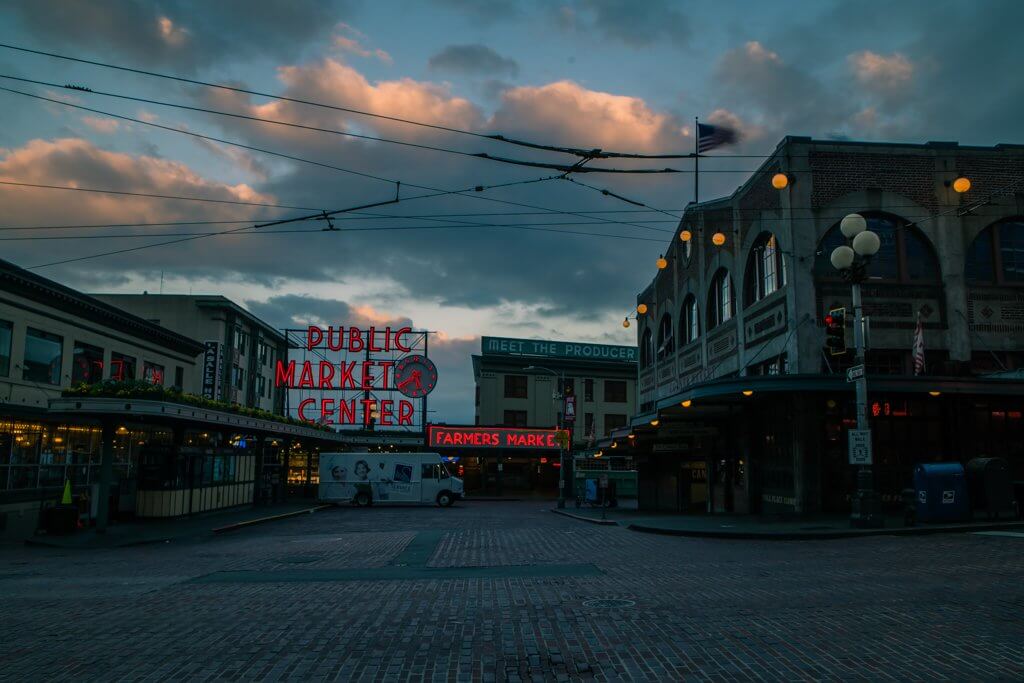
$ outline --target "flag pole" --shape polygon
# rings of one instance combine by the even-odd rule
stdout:
[[[699,203],[699,121],[698,117],[695,117],[694,139],[695,141],[694,164],[694,203]]]

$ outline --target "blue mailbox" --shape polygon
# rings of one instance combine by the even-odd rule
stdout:
[[[914,470],[914,486],[917,498],[917,519],[924,522],[945,521],[962,521],[970,519],[970,509],[967,492],[967,484],[963,466],[959,463],[928,463],[917,465]]]

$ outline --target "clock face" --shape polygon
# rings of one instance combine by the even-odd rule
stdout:
[[[395,365],[394,374],[394,387],[403,394],[411,398],[421,398],[430,393],[436,385],[437,377],[437,371],[435,366],[427,357],[420,355],[410,355],[402,359]]]

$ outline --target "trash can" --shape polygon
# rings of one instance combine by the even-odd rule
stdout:
[[[1003,458],[986,457],[973,459],[967,463],[966,471],[971,502],[973,510],[983,510],[990,519],[997,518],[1003,513],[1013,514],[1014,491],[1007,463]]]
[[[970,518],[970,508],[968,500],[966,479],[963,466],[959,463],[927,463],[917,465],[914,470],[914,488],[917,494],[916,517],[919,522],[965,521]]]

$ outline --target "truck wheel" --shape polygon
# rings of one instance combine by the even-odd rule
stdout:
[[[449,507],[453,504],[454,500],[453,495],[447,491],[443,491],[438,494],[437,498],[437,502],[440,506],[445,507]]]
[[[359,492],[355,497],[354,501],[357,506],[362,507],[366,507],[371,505],[372,500],[369,494],[365,492]]]

